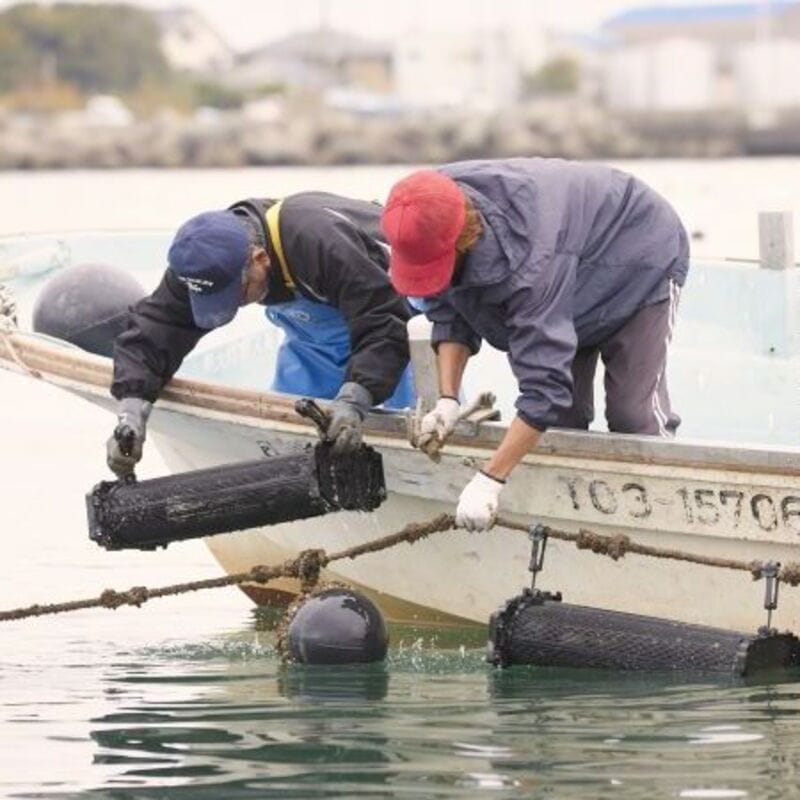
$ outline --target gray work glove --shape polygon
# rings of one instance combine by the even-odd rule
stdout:
[[[363,420],[373,405],[371,393],[359,384],[354,382],[344,383],[329,408],[329,423],[324,435],[325,440],[333,443],[333,453],[348,453],[353,452],[361,445]]]
[[[133,475],[135,466],[141,460],[146,433],[146,424],[152,407],[151,403],[141,398],[127,397],[119,400],[118,411],[118,423],[112,435],[107,442],[107,463],[110,469],[120,478],[125,478]]]

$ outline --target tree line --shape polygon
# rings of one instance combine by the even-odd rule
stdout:
[[[161,49],[159,24],[148,11],[128,4],[92,5],[78,2],[47,5],[20,3],[0,12],[0,105],[18,109],[49,111],[81,106],[88,95],[102,93],[120,95],[135,111],[146,114],[166,106],[187,110],[203,104],[223,108],[239,107],[243,100],[242,95],[211,80],[191,76],[172,69]]]
[[[0,90],[7,93],[50,82],[68,84],[85,94],[103,92],[128,93],[150,83],[164,82],[170,77],[170,68],[160,48],[158,25],[149,13],[125,4],[91,5],[72,3],[43,6],[32,3],[22,3],[0,13]]]

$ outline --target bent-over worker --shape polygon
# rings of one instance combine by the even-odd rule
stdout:
[[[432,345],[436,349],[441,396],[434,409],[421,420],[420,447],[435,436],[442,440],[453,430],[459,415],[459,393],[466,360],[477,352],[483,339],[506,353],[519,387],[516,416],[496,452],[460,493],[456,524],[476,531],[493,526],[501,490],[511,472],[549,426],[587,429],[594,416],[593,385],[598,356],[605,366],[606,415],[610,432],[673,436],[680,420],[671,408],[666,379],[667,352],[674,325],[679,292],[687,276],[689,258],[688,237],[675,211],[665,199],[634,176],[606,166],[537,158],[461,162],[413,173],[393,186],[382,216],[382,228],[392,248],[390,278],[396,289],[422,306],[433,324]]]
[[[131,308],[127,328],[115,341],[112,394],[118,401],[118,423],[132,433],[133,441],[123,448],[114,434],[108,441],[107,458],[110,468],[120,477],[131,474],[142,453],[149,413],[162,389],[203,335],[231,321],[241,305],[263,303],[267,319],[286,334],[278,355],[272,389],[287,393],[333,399],[326,437],[340,453],[355,449],[361,442],[362,421],[370,408],[382,404],[395,409],[413,405],[413,387],[408,366],[409,350],[405,326],[412,312],[404,298],[396,293],[388,278],[388,250],[379,228],[380,205],[321,192],[303,192],[277,202],[265,199],[244,200],[225,210],[205,212],[186,221],[177,232],[168,253],[168,267],[154,292]]]

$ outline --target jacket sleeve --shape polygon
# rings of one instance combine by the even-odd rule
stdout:
[[[151,295],[141,300],[130,309],[127,327],[116,339],[114,349],[114,376],[110,392],[115,398],[140,397],[153,402],[181,365],[182,361],[207,331],[194,325],[187,289],[166,271],[161,282]]]
[[[305,223],[305,235],[294,239],[298,254],[293,253],[288,257],[299,289],[305,288],[313,299],[329,303],[343,314],[350,333],[351,352],[345,375],[345,382],[356,382],[369,391],[375,405],[380,404],[393,393],[410,359],[406,324],[411,315],[405,300],[395,292],[383,267],[378,261],[378,245],[371,251],[357,228],[347,218],[330,215],[321,210]]]
[[[438,345],[442,342],[454,342],[462,344],[469,348],[471,355],[475,355],[479,351],[482,339],[456,310],[446,297],[436,297],[424,301],[424,312],[433,325],[431,344],[434,350],[438,350]]]
[[[529,425],[542,431],[557,421],[559,410],[571,407],[573,386],[572,367],[577,344],[572,311],[577,260],[575,255],[557,253],[547,257],[542,269],[536,269],[537,277],[531,282],[528,270],[512,278],[512,290],[507,302],[508,325],[510,329],[508,358],[519,387],[520,393],[515,405],[520,418]]]

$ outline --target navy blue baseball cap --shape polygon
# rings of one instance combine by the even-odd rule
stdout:
[[[233,212],[228,210],[204,212],[190,219],[179,228],[168,252],[169,268],[188,289],[193,318],[198,327],[209,330],[224,325],[234,318],[241,302],[243,273],[249,262],[250,242],[246,229]]]

